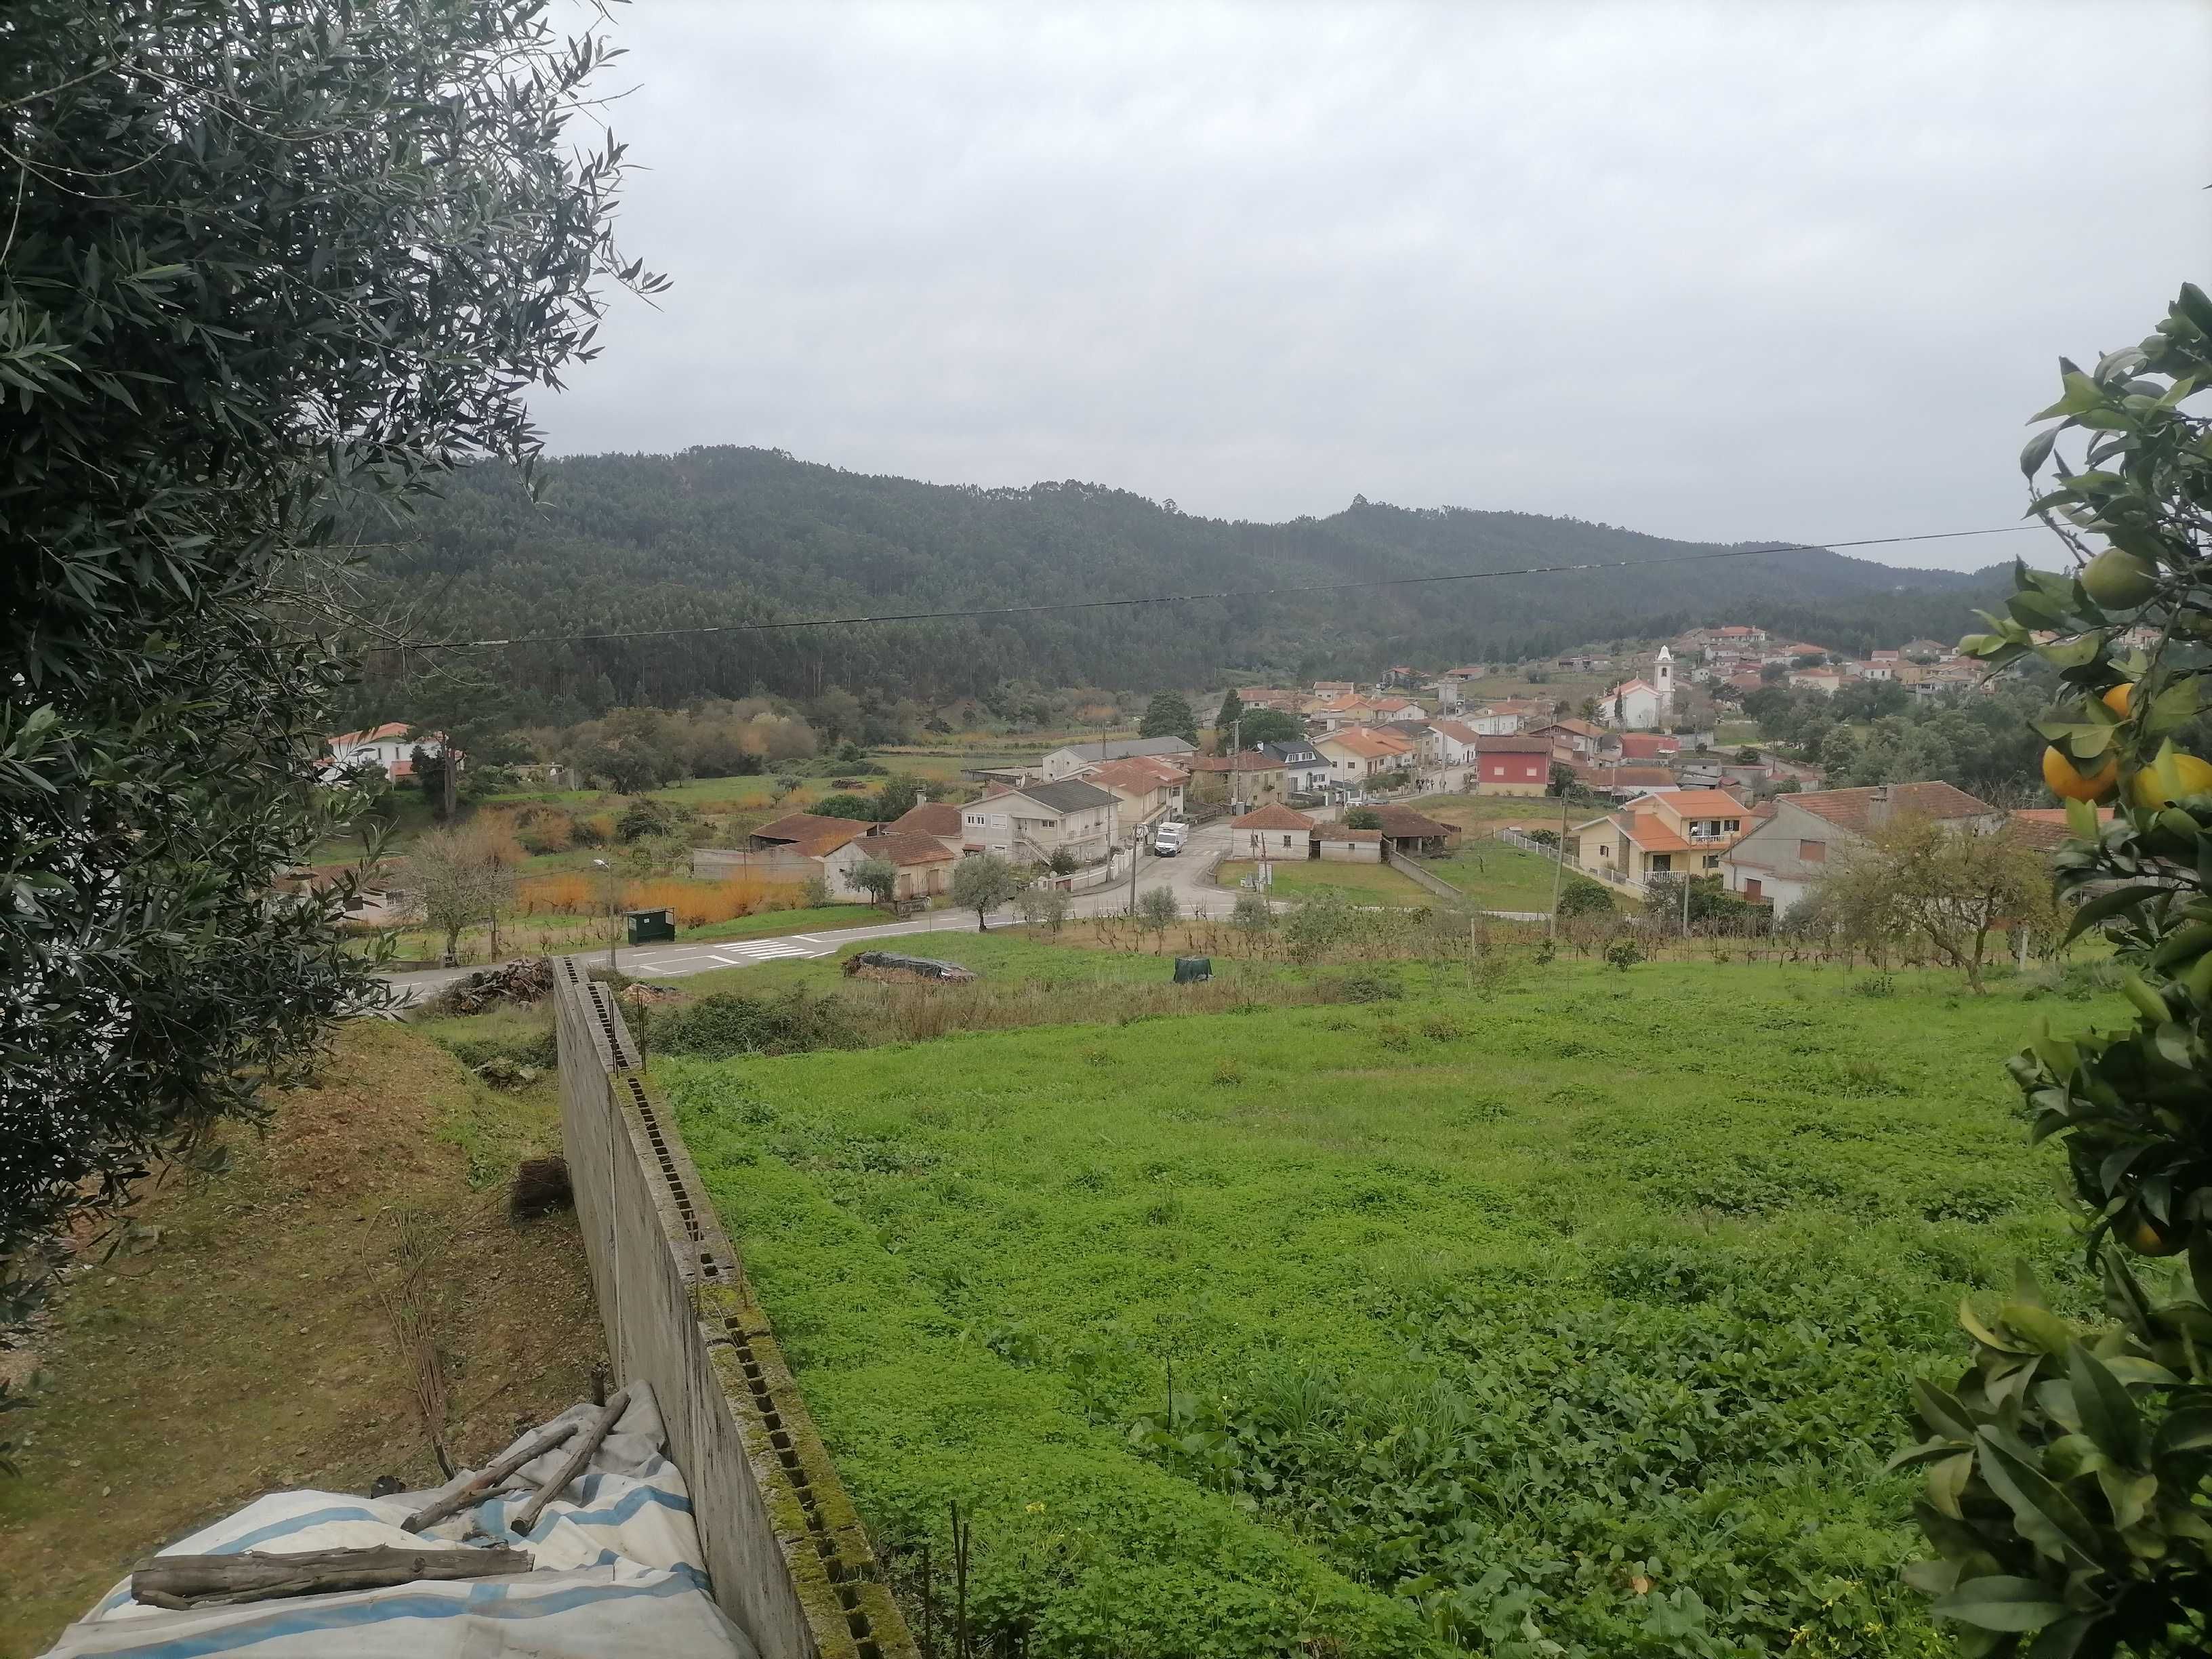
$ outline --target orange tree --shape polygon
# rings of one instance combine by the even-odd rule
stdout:
[[[2101,925],[2118,949],[2135,1018],[2121,1030],[2063,1041],[2045,1031],[2009,1062],[2038,1137],[2063,1146],[2090,1262],[2104,1285],[2105,1317],[2085,1325],[2059,1316],[2026,1275],[1991,1319],[1961,1311],[1975,1358],[1954,1386],[1917,1383],[1913,1407],[1927,1437],[1899,1456],[1928,1469],[1917,1516],[1937,1557],[1907,1570],[1971,1656],[2177,1656],[2212,1650],[2212,766],[2178,745],[2198,720],[2212,657],[2212,422],[2184,405],[2212,381],[2212,300],[2188,285],[2151,337],[2084,368],[2063,362],[2063,394],[2021,456],[2039,514],[2069,544],[2076,562],[2065,574],[2020,569],[2006,613],[1961,648],[1997,668],[2034,654],[2057,672],[2060,698],[2042,720],[2046,778],[2066,801],[2075,838],[2057,857],[2059,890],[2075,902],[2072,933]]]

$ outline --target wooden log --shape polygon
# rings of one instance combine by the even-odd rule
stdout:
[[[512,1532],[526,1536],[539,1518],[545,1507],[580,1474],[628,1406],[629,1389],[618,1389],[597,1416],[589,1422],[556,1470],[525,1508],[509,1523]]]
[[[580,1425],[574,1421],[550,1426],[514,1451],[493,1463],[459,1488],[410,1515],[401,1523],[404,1530],[414,1534],[471,1506],[508,1479],[519,1468],[572,1437]]]
[[[526,1551],[505,1547],[488,1549],[441,1548],[414,1550],[388,1546],[289,1553],[249,1553],[225,1555],[155,1557],[137,1568],[131,1577],[131,1595],[143,1604],[172,1610],[250,1602],[277,1598],[384,1588],[424,1580],[449,1581],[531,1572],[534,1559]]]

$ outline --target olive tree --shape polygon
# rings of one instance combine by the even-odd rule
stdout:
[[[336,528],[477,457],[529,462],[540,446],[525,398],[590,352],[604,276],[654,282],[615,259],[609,231],[620,149],[575,149],[570,125],[608,51],[598,36],[564,37],[540,0],[454,0],[431,7],[283,0],[12,0],[0,35],[0,1263],[82,1207],[118,1203],[152,1160],[189,1152],[215,1122],[260,1111],[260,1091],[309,1064],[333,1014],[374,998],[368,965],[337,945],[347,884],[295,902],[271,902],[272,881],[353,810],[317,776],[332,692],[349,674],[348,645],[389,636],[346,607]]]
[[[896,890],[898,872],[896,866],[886,859],[871,857],[862,859],[854,868],[850,878],[853,885],[869,896],[872,902],[881,905],[890,902]]]
[[[1016,896],[1025,884],[1013,866],[1000,855],[986,854],[963,859],[954,867],[951,895],[957,907],[974,910],[978,917],[978,932],[988,931],[988,915]]]
[[[2119,951],[2132,1018],[2118,1028],[2061,1038],[2046,1030],[2009,1062],[2037,1137],[2063,1146],[2090,1261],[2105,1285],[2105,1318],[2078,1323],[2054,1311],[2027,1274],[1993,1313],[1961,1312],[1973,1357],[1955,1381],[1916,1384],[1913,1405],[1926,1437],[1899,1456],[1929,1471],[1917,1515],[1937,1556],[1911,1572],[1974,1655],[2196,1655],[2206,1651],[2212,1589],[2212,765],[2176,746],[2203,707],[2212,635],[2212,420],[2184,406],[2212,377],[2212,300],[2189,284],[2150,337],[2082,368],[2062,362],[2062,394],[2021,456],[2031,483],[2050,475],[2032,504],[2075,556],[2069,572],[2018,571],[2006,611],[1962,648],[1997,667],[2034,655],[2057,673],[2058,698],[2039,721],[2046,779],[2066,800],[2074,838],[2055,859],[2077,932],[2102,924]],[[2185,1272],[2148,1260],[2186,1253]],[[2099,798],[2116,804],[2109,823],[2092,809]]]
[[[1164,942],[1164,933],[1180,919],[1180,906],[1172,890],[1164,885],[1149,888],[1138,899],[1134,911],[1135,917],[1141,924],[1155,932],[1158,941]]]

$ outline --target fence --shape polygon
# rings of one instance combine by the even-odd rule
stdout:
[[[665,1104],[650,1094],[618,1007],[606,986],[589,981],[574,957],[556,963],[555,991],[563,1139],[593,1285],[618,1380],[645,1377],[660,1404],[673,1457],[685,1474],[715,1600],[764,1655],[775,1659],[916,1659],[915,1644],[887,1589],[863,1528],[814,1430],[766,1317],[752,1294]]]
[[[1501,827],[1493,832],[1496,838],[1512,847],[1565,863],[1565,867],[1620,890],[1641,896],[1642,886],[1613,866],[1586,866],[1578,858],[1563,854],[1558,845],[1534,838],[1511,828]]]

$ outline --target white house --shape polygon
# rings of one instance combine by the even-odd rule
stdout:
[[[412,775],[412,754],[418,748],[429,757],[444,753],[444,733],[426,732],[410,738],[415,728],[404,722],[389,722],[367,729],[335,735],[325,739],[330,756],[321,772],[326,781],[369,763],[381,767],[388,777],[396,781]]]
[[[1019,862],[1045,863],[1055,851],[1065,850],[1082,864],[1096,864],[1106,859],[1118,836],[1118,800],[1112,792],[1078,780],[1013,787],[999,786],[962,809],[963,853],[991,853]]]
[[[1670,648],[1662,645],[1658,651],[1650,681],[1637,678],[1613,686],[1600,701],[1600,715],[1606,724],[1630,730],[1651,730],[1670,722],[1674,709],[1675,665]]]

